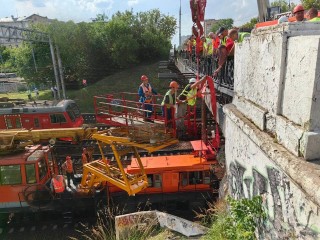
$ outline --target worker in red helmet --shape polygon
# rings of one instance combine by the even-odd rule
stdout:
[[[304,7],[300,4],[299,4],[293,9],[293,13],[296,18],[296,22],[299,22],[307,20],[304,17]]]
[[[152,103],[153,101],[152,97],[153,95],[157,95],[157,93],[152,87],[147,76],[146,75],[142,75],[141,78],[142,83],[141,84],[139,87],[138,92],[139,98],[140,96],[139,102],[141,102],[144,110],[148,110],[145,113],[144,120],[148,122],[153,122],[153,120],[151,118],[153,107]]]
[[[184,123],[185,118],[188,107],[188,106],[191,107],[195,106],[196,102],[198,88],[202,83],[206,81],[207,77],[208,76],[204,76],[199,80],[197,82],[196,78],[191,78],[190,77],[189,82],[177,98],[176,102],[177,104],[177,114],[176,119],[177,133],[177,137],[180,138],[185,134],[186,129]]]
[[[165,118],[169,126],[172,126],[172,121],[174,114],[174,107],[177,96],[177,91],[179,87],[179,84],[175,81],[171,81],[169,85],[169,89],[170,88],[166,93],[161,104],[162,106],[162,114]]]
[[[67,155],[66,160],[62,165],[62,169],[64,169],[66,171],[68,187],[71,188],[70,181],[71,178],[74,184],[74,177],[73,164],[72,160],[70,156],[68,156]]]

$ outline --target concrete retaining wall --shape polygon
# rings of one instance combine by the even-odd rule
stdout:
[[[246,198],[250,198],[256,195],[262,195],[264,199],[264,206],[268,214],[268,221],[265,222],[263,229],[259,229],[259,233],[260,239],[319,239],[320,227],[320,166],[318,165],[306,162],[291,154],[284,148],[276,142],[274,138],[263,132],[244,116],[233,104],[224,106],[224,110],[226,114],[226,143],[225,147],[226,155],[226,163],[228,178],[229,192],[235,199]]]
[[[257,30],[241,44],[236,45],[235,66],[235,80],[234,87],[235,95],[233,103],[252,121],[262,130],[272,133],[282,145],[297,156],[302,156],[307,160],[320,159],[320,113],[320,66],[319,62],[320,23],[288,23],[284,25]]]
[[[226,162],[230,194],[236,198],[250,198],[255,195],[262,195],[264,199],[264,204],[269,217],[263,228],[258,230],[260,239],[320,239],[320,165],[305,160],[320,160],[320,76],[319,52],[320,38],[320,23],[289,23],[253,31],[251,37],[236,46],[234,96],[233,103],[224,107],[225,114]]]

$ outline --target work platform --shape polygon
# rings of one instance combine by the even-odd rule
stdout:
[[[110,129],[99,133],[93,134],[92,138],[97,140],[99,148],[101,153],[102,159],[97,160],[86,164],[83,167],[83,176],[81,184],[82,187],[92,187],[97,183],[108,182],[116,186],[125,191],[130,195],[134,195],[144,189],[148,187],[148,182],[146,174],[137,149],[144,149],[150,153],[165,148],[178,142],[178,140],[174,138],[169,134],[165,132],[165,128],[161,128],[161,126],[153,126],[156,124],[125,127]],[[121,161],[121,157],[129,152],[133,152],[140,170],[137,174],[128,174]],[[110,145],[112,149],[116,162],[116,166],[110,165],[110,161],[106,159],[103,153],[103,145]]]

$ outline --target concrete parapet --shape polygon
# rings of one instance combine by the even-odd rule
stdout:
[[[259,239],[319,239],[320,229],[320,166],[315,164],[304,161],[301,157],[295,156],[285,149],[282,145],[278,143],[276,138],[266,132],[261,130],[232,104],[224,105],[224,111],[226,115],[226,126],[225,131],[226,142],[225,146],[226,156],[226,164],[228,177],[229,189],[230,194],[237,199],[244,198],[250,198],[256,195],[262,195],[264,199],[263,203],[268,214],[268,220],[258,232]],[[292,127],[283,119],[277,119],[284,127],[283,131]]]
[[[262,130],[266,130],[275,136],[277,141],[297,156],[303,156],[306,160],[320,159],[320,147],[312,141],[320,139],[320,61],[320,23],[306,23],[288,23],[266,28],[257,29],[253,31],[251,37],[245,39],[243,43],[236,46],[234,87],[235,95],[233,102],[242,113]]]

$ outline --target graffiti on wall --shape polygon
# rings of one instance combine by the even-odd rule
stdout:
[[[305,239],[318,239],[320,231],[319,221],[320,217],[318,211],[311,207],[308,207],[306,203],[307,199],[305,198],[300,198],[298,203],[294,195],[299,191],[285,174],[274,167],[266,166],[263,172],[251,167],[247,167],[234,160],[229,165],[228,177],[229,186],[229,190],[231,194],[235,199],[248,198],[258,195],[262,195],[265,200],[264,204],[269,217],[267,221],[263,224],[263,229],[259,229],[259,234],[262,240],[268,236],[274,239],[300,238]]]

